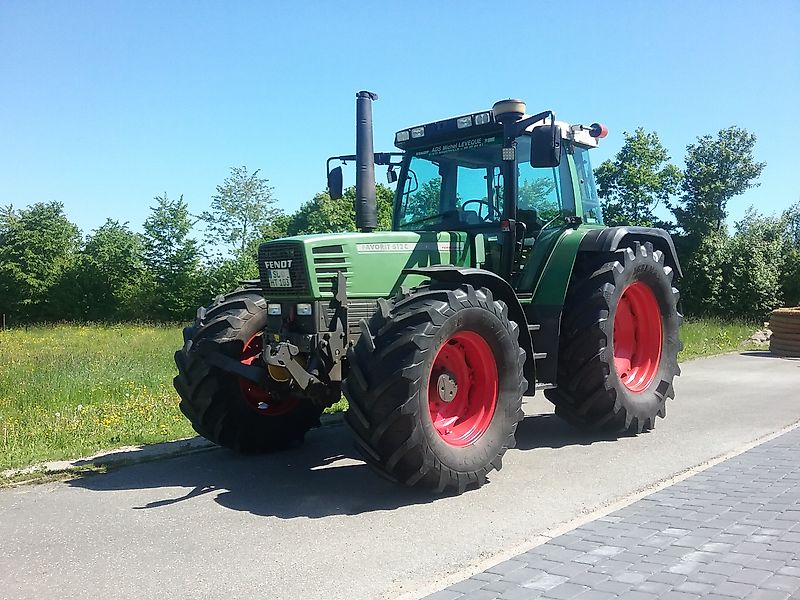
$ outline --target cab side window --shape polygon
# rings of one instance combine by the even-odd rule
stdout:
[[[591,224],[603,224],[603,220],[600,202],[597,194],[595,181],[589,157],[589,149],[576,146],[574,152],[574,157],[577,174],[579,179],[583,212],[583,222]]]
[[[528,226],[529,230],[540,228],[565,211],[572,212],[574,208],[571,189],[568,162],[563,155],[560,167],[550,168],[535,168],[531,166],[529,161],[530,151],[530,136],[524,135],[517,139],[518,205],[518,215]]]

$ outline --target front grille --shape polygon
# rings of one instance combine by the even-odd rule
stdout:
[[[378,309],[377,300],[369,299],[356,299],[348,302],[348,332],[352,339],[357,337],[360,333],[359,323],[361,319],[365,319],[369,320]]]
[[[359,325],[361,319],[365,319],[369,320],[372,316],[378,310],[377,299],[348,299],[347,306],[348,335],[353,342],[360,335],[361,331]],[[334,307],[328,307],[328,323],[333,320],[335,313]]]
[[[272,242],[261,245],[259,249],[259,267],[261,283],[264,293],[270,297],[286,295],[306,294],[310,292],[303,250],[303,244],[298,242]],[[270,287],[266,263],[268,261],[292,261],[288,268],[291,281],[291,287]]]
[[[341,245],[317,246],[312,250],[315,276],[319,287],[320,293],[322,297],[333,297],[336,291],[338,273],[342,272],[346,278],[349,276],[349,268],[351,265],[349,258],[345,253]]]

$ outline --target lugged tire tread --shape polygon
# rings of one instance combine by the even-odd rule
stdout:
[[[282,449],[302,439],[307,430],[316,425],[322,409],[313,405],[308,401],[302,401],[295,410],[285,415],[270,417],[259,415],[248,407],[238,406],[244,402],[240,399],[237,378],[207,364],[199,350],[210,346],[216,351],[238,358],[249,339],[244,339],[243,330],[253,318],[263,318],[267,303],[257,289],[245,288],[215,298],[211,306],[198,309],[196,321],[183,330],[184,346],[174,354],[178,373],[172,382],[181,399],[179,407],[199,435],[215,443],[239,451],[268,451]]]
[[[681,373],[677,361],[677,352],[682,346],[677,337],[679,331],[666,331],[664,336],[675,336],[676,344],[669,338],[670,347],[675,346],[674,356],[662,356],[666,366],[664,376],[653,392],[661,400],[660,407],[651,414],[629,414],[610,378],[613,360],[608,338],[613,327],[610,317],[612,310],[608,300],[616,290],[617,278],[640,263],[655,265],[663,271],[663,286],[669,286],[670,311],[674,311],[678,325],[683,317],[676,311],[680,293],[673,285],[673,270],[665,265],[663,253],[653,250],[652,244],[635,242],[634,246],[622,248],[612,255],[587,253],[579,255],[565,302],[560,341],[557,388],[545,390],[545,394],[556,406],[556,414],[577,426],[606,429],[619,433],[640,433],[654,427],[656,416],[666,416],[666,401],[674,397],[672,379]]]
[[[420,382],[423,378],[420,368],[430,348],[431,330],[446,321],[449,316],[464,308],[481,307],[492,312],[506,324],[510,335],[516,340],[520,329],[507,320],[507,307],[500,301],[494,301],[490,291],[485,289],[477,290],[470,285],[453,286],[433,283],[421,287],[398,299],[388,300],[384,310],[379,310],[362,328],[362,336],[369,334],[371,343],[361,339],[348,354],[350,373],[344,383],[343,390],[350,406],[344,418],[357,440],[357,448],[363,453],[368,464],[390,480],[400,481],[409,486],[421,485],[441,492],[449,490],[459,493],[468,487],[484,484],[488,472],[502,466],[502,456],[493,457],[490,463],[476,471],[466,472],[454,471],[438,462],[424,442],[424,436],[416,420]],[[522,417],[521,398],[527,386],[523,373],[526,352],[521,351],[516,355],[520,402],[513,412],[513,425],[507,441],[501,446],[500,455],[514,445],[514,431]],[[386,398],[403,398],[395,405]]]

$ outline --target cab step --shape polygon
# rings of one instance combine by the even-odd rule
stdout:
[[[535,390],[537,391],[544,390],[553,389],[557,388],[557,384],[553,383],[541,382],[537,382],[535,385]]]

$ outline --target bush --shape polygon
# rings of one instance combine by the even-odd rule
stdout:
[[[727,251],[728,237],[724,234],[712,234],[702,239],[697,247],[683,263],[684,277],[680,285],[683,308],[687,314],[696,315],[714,315],[719,314],[718,308],[724,276]]]
[[[800,304],[800,202],[779,217],[762,215],[750,208],[736,227],[735,233],[731,236],[724,232],[713,233],[701,239],[684,264],[685,276],[681,284],[684,311],[692,315],[755,320],[763,321],[770,311],[779,306]]]
[[[781,275],[781,284],[785,306],[800,306],[800,202],[797,202],[783,213],[785,249],[785,258]]]
[[[202,270],[199,292],[196,302],[197,306],[207,306],[213,298],[220,294],[226,294],[239,287],[239,281],[259,278],[257,262],[251,256],[243,256],[239,258],[222,259],[218,262],[205,265]]]
[[[720,290],[719,307],[721,314],[743,318],[763,320],[771,310],[782,305],[781,274],[785,259],[783,239],[782,234],[783,224],[780,219],[759,216],[751,209],[737,226],[737,233],[727,241],[724,264],[724,276]]]
[[[784,306],[800,306],[800,247],[788,249],[781,274],[781,285],[783,296],[783,302]]]

